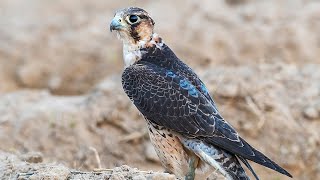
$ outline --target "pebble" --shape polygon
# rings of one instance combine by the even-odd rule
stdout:
[[[308,107],[303,110],[303,115],[308,119],[315,119],[319,118],[320,114],[316,108],[314,107]]]
[[[21,156],[21,160],[31,163],[39,163],[43,162],[43,155],[39,152],[30,152]]]

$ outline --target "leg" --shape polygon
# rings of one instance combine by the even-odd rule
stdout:
[[[195,170],[198,163],[198,159],[199,161],[198,157],[194,156],[191,156],[189,160],[189,171],[187,175],[185,176],[185,180],[194,180],[195,176]]]

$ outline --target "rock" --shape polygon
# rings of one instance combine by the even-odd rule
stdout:
[[[303,110],[303,112],[304,116],[309,119],[315,119],[319,118],[320,114],[316,108],[311,106],[306,108]]]
[[[41,164],[36,170],[31,173],[33,173],[29,178],[31,179],[29,180],[47,179],[56,179],[61,180],[68,179],[70,176],[71,170],[66,167],[62,165],[56,164],[58,165],[42,164]]]
[[[21,156],[21,160],[31,163],[39,163],[43,161],[43,157],[42,153],[38,152],[30,152]]]

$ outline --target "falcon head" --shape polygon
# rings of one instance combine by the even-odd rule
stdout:
[[[137,42],[142,41],[146,42],[151,40],[153,34],[154,22],[147,12],[144,10],[140,8],[134,7],[130,7],[128,8],[122,9],[116,12],[116,13],[110,25],[110,31],[117,31],[118,34],[120,38],[124,43],[133,44],[137,44]]]

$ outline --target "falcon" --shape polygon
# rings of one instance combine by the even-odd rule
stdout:
[[[183,178],[189,180],[197,179],[201,180],[205,179],[212,173],[217,170],[230,180],[248,180],[249,178],[241,164],[240,161],[249,169],[256,179],[259,179],[250,165],[248,161],[249,160],[291,177],[292,175],[263,154],[247,143],[236,131],[221,115],[217,109],[216,104],[210,95],[205,85],[190,67],[180,60],[175,54],[154,31],[155,22],[145,10],[135,7],[129,7],[116,12],[114,17],[110,25],[110,31],[116,31],[119,38],[123,44],[123,56],[125,67],[122,76],[122,83],[124,91],[146,120],[150,138],[152,143],[163,166],[167,172],[174,174],[179,178]]]

